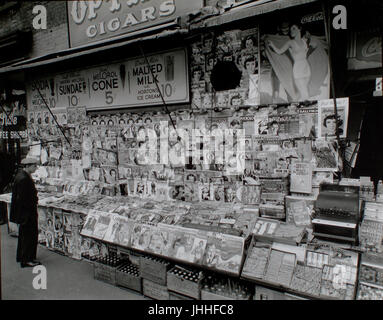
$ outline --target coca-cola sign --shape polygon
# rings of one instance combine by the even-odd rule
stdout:
[[[374,68],[378,68],[382,67],[382,40],[380,32],[370,31],[368,32],[361,32],[355,33],[350,37],[348,59],[349,57],[348,63],[349,69],[353,70],[357,70]]]

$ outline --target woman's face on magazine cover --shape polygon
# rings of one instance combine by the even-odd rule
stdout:
[[[254,74],[256,70],[256,64],[255,60],[251,60],[247,62],[246,63],[246,70],[247,70],[249,74]]]
[[[329,134],[335,134],[336,130],[336,119],[333,119],[331,118],[326,120],[326,127]]]

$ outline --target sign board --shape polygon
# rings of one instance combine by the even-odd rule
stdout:
[[[356,32],[351,35],[350,40],[348,46],[348,70],[359,70],[375,68],[382,68],[382,39],[381,34],[379,30],[372,30],[368,32]]]
[[[53,111],[60,110],[70,107],[84,107],[88,110],[96,110],[112,108],[127,108],[163,104],[162,97],[167,104],[189,103],[189,90],[187,52],[185,48],[176,50],[147,56],[147,60],[143,57],[135,58],[117,63],[57,74],[46,77],[33,79],[27,83],[27,102],[29,111],[47,111],[43,98],[47,104]],[[158,90],[154,79],[156,78],[161,94]]]
[[[129,33],[135,31],[144,29],[173,21],[178,17],[202,8],[203,4],[203,0],[117,0],[103,1],[100,0],[96,1],[67,1],[67,7],[71,48],[88,43],[107,39],[119,35]]]

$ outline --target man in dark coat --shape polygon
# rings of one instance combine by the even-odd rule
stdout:
[[[19,224],[19,230],[17,252],[16,261],[21,263],[21,267],[33,267],[40,264],[36,259],[37,246],[38,242],[38,219],[37,206],[38,202],[37,191],[33,180],[32,179],[31,174],[36,171],[37,165],[37,160],[30,158],[26,158],[21,161],[21,163],[25,168],[19,170],[16,175],[12,192],[12,198],[10,216],[10,221]]]

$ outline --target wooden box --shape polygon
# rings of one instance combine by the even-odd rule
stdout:
[[[142,291],[142,279],[139,273],[137,274],[126,272],[126,267],[130,266],[133,267],[133,265],[129,264],[125,264],[117,268],[116,273],[116,285],[119,286],[133,290],[141,293]],[[139,270],[137,267],[135,268]]]
[[[169,292],[169,300],[196,300],[192,298],[184,295],[173,292]]]
[[[96,261],[93,262],[94,272],[94,278],[101,281],[114,285],[116,285],[116,267],[114,267],[100,263]]]
[[[232,298],[231,297],[222,295],[205,290],[201,290],[201,300],[236,300]]]
[[[161,285],[166,286],[167,282],[167,272],[170,268],[170,264],[166,261],[162,259],[150,257],[151,256],[140,256],[140,265],[141,277]]]
[[[166,286],[161,285],[152,281],[143,278],[142,283],[143,295],[151,298],[157,300],[169,300],[169,293]]]
[[[196,282],[183,277],[179,275],[173,273],[173,270],[177,269],[177,267],[175,267],[168,272],[167,277],[167,284],[168,290],[176,292],[187,296],[196,299],[200,299],[201,291],[201,286],[202,278],[197,279]]]

